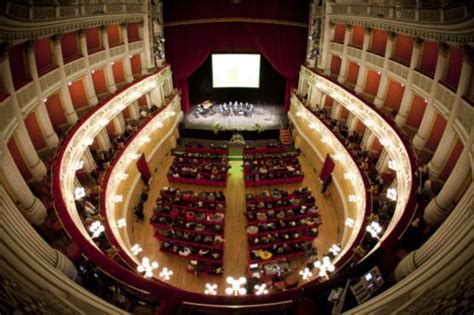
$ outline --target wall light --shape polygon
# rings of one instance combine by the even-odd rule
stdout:
[[[94,139],[90,137],[86,137],[82,139],[82,143],[86,146],[89,146],[93,144],[94,140]]]
[[[117,227],[120,228],[125,227],[126,225],[126,219],[124,218],[120,218],[122,219],[117,220]]]
[[[77,171],[82,169],[84,165],[84,161],[80,160],[79,160],[75,162],[74,166],[74,170]]]
[[[92,237],[93,239],[98,237],[101,233],[105,231],[105,227],[102,225],[100,221],[94,221],[89,227],[89,231],[93,233]]]
[[[75,200],[79,200],[85,196],[86,195],[85,190],[83,187],[77,187],[76,189],[75,187],[74,194]]]
[[[169,268],[164,267],[160,273],[159,272],[159,276],[163,279],[162,280],[166,281],[170,280],[171,276],[173,275],[173,271],[168,269]]]
[[[366,227],[366,231],[370,233],[373,238],[375,238],[379,239],[379,235],[382,231],[382,227],[380,225],[377,221],[373,221]]]
[[[307,267],[302,270],[300,270],[299,274],[301,275],[303,280],[307,280],[312,276],[312,272]]]
[[[355,177],[354,173],[349,172],[345,172],[344,174],[344,178],[347,180],[353,180]]]
[[[114,197],[113,195],[112,201],[116,203],[121,203],[123,200],[123,196],[121,195],[115,195]]]
[[[142,260],[142,263],[137,267],[137,271],[141,273],[145,271],[145,275],[143,275],[147,278],[151,278],[153,275],[153,270],[158,268],[160,266],[159,265],[156,261],[150,262],[149,258],[148,257],[144,257]]]
[[[263,295],[268,294],[269,290],[268,292],[267,285],[264,283],[263,283],[259,285],[258,284],[254,286],[255,290],[255,294],[258,295]]]
[[[120,173],[117,175],[117,177],[120,181],[121,180],[126,180],[128,178],[128,174],[124,172]]]
[[[355,204],[358,200],[357,196],[352,194],[351,193],[348,197],[349,202],[354,202]]]
[[[136,244],[131,247],[132,254],[136,256],[137,255],[141,252],[143,251],[143,250],[139,244]]]
[[[319,269],[319,275],[320,277],[324,277],[327,276],[327,272],[331,272],[335,271],[335,267],[331,262],[329,257],[328,256],[324,256],[321,263],[319,260],[314,262],[314,267]]]
[[[388,190],[387,188],[387,192],[386,194],[387,198],[388,198],[393,201],[396,201],[397,197],[397,190],[394,188],[389,188]]]
[[[389,160],[388,164],[388,168],[395,171],[398,169],[397,164],[395,161],[391,160]]]
[[[340,253],[341,249],[338,245],[334,244],[333,244],[329,250],[334,256],[336,256]]]
[[[353,228],[355,224],[355,221],[351,218],[346,218],[345,223],[345,225],[351,228]]]

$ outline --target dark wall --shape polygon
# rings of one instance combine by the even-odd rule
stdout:
[[[278,73],[261,54],[260,75],[260,84],[259,88],[212,88],[212,60],[211,53],[204,62],[189,78],[189,83],[190,103],[194,105],[208,99],[213,101],[220,102],[239,101],[263,104],[270,104],[283,105],[284,101],[285,83],[285,78]]]

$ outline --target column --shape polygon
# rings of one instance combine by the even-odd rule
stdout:
[[[326,94],[324,93],[322,93],[321,100],[319,104],[319,108],[324,109],[324,105],[326,100]]]
[[[337,81],[340,83],[344,83],[346,78],[347,70],[347,63],[348,65],[347,55],[348,45],[350,41],[351,35],[352,26],[347,24],[346,23],[345,29],[344,44],[343,48],[341,65],[339,75]]]
[[[45,207],[41,201],[36,197],[33,194],[21,174],[14,161],[6,145],[2,145],[2,149],[0,152],[0,172],[2,173],[2,177],[8,180],[8,186],[13,194],[12,199],[13,197],[18,204],[21,212],[30,223],[37,225],[41,225],[47,216],[47,212]]]
[[[331,117],[334,119],[338,120],[340,116],[341,108],[342,105],[335,101],[334,102],[331,111]]]
[[[366,28],[365,27],[363,44],[361,58],[359,65],[359,69],[358,76],[356,84],[354,91],[358,94],[362,92],[364,87],[365,81],[365,71],[366,73],[365,63],[367,52],[370,42],[370,37],[372,32],[372,28]]]
[[[461,70],[460,78],[453,107],[450,113],[446,127],[439,144],[431,160],[428,164],[431,178],[436,179],[441,173],[448,160],[453,147],[456,141],[457,137],[456,131],[454,129],[454,124],[455,120],[458,115],[459,107],[462,106],[462,97],[467,91],[469,87],[469,83],[472,70],[471,51],[465,51],[464,58]]]
[[[472,178],[472,173],[469,156],[470,144],[466,145],[455,166],[452,172],[436,197],[432,199],[425,209],[424,214],[424,218],[427,223],[431,225],[439,225],[448,215],[452,208],[452,204],[454,200],[454,196],[458,193],[464,183],[468,178]]]
[[[429,136],[434,119],[435,115],[435,111],[432,105],[435,99],[436,91],[438,87],[438,82],[442,79],[442,75],[444,74],[447,58],[448,47],[445,43],[440,43],[438,52],[438,56],[436,68],[434,76],[433,83],[429,98],[428,97],[426,110],[419,128],[418,131],[413,140],[413,144],[416,149],[421,150],[424,146]]]
[[[446,264],[446,261],[452,261],[463,256],[469,261],[473,259],[468,249],[466,252],[466,248],[472,248],[472,197],[474,186],[472,183],[456,206],[453,212],[428,240],[418,249],[410,253],[402,259],[396,268],[394,274],[396,281],[399,281],[427,263],[431,263],[430,270],[436,267],[435,262],[440,267],[436,268],[441,271],[446,271],[446,268],[454,268],[459,269],[460,265],[464,266],[465,263],[452,266]],[[440,266],[440,256],[443,260]],[[438,271],[433,271],[435,276]],[[441,281],[447,281],[443,277]]]
[[[88,54],[87,44],[85,32],[84,30],[79,30],[78,33],[81,53],[84,57],[86,68],[86,73],[84,83],[85,90],[88,98],[88,102],[89,106],[95,105],[99,102],[96,94],[91,73],[91,69],[89,61]]]
[[[383,69],[381,73],[381,79],[378,88],[376,96],[374,100],[374,104],[378,108],[382,108],[384,104],[384,101],[388,84],[388,68],[389,60],[392,54],[395,35],[394,33],[389,33],[385,52],[384,56]]]
[[[161,89],[158,87],[155,88],[149,92],[150,102],[151,100],[150,104],[153,104],[157,106],[157,107],[161,107],[162,101]]]
[[[105,151],[109,150],[111,145],[110,139],[108,135],[107,130],[104,128],[96,135],[95,140],[96,140],[100,150]]]
[[[39,79],[34,50],[33,43],[34,42],[30,41],[25,44],[27,58],[28,68],[30,75],[33,80],[38,106],[36,112],[36,116],[42,132],[42,135],[49,149],[50,148],[55,147],[59,142],[58,137],[54,130],[50,119],[45,106],[43,102],[44,97],[40,86]]]
[[[311,108],[315,108],[320,106],[319,102],[320,102],[322,95],[321,95],[322,93],[320,89],[314,86],[313,86],[311,91],[310,104]]]
[[[28,167],[35,181],[41,181],[47,172],[46,166],[44,164],[40,159],[35,149],[27,131],[23,121],[21,121],[16,129],[14,137],[17,144],[24,160]]]
[[[362,141],[362,146],[364,149],[365,150],[370,150],[375,140],[375,136],[368,127],[367,129],[366,127],[365,132]]]
[[[112,120],[112,122],[114,127],[115,133],[121,135],[124,133],[125,129],[125,124],[124,119],[122,113],[118,113]]]
[[[60,92],[61,96],[62,104],[65,114],[67,120],[69,124],[74,124],[78,119],[77,113],[75,111],[69,92],[68,87],[67,80],[64,68],[64,64],[61,47],[60,39],[60,35],[56,35],[51,38],[53,45],[54,55],[56,63],[59,67],[59,69],[62,85]]]
[[[128,107],[130,119],[137,120],[135,119],[139,119],[139,107],[137,103],[137,101],[132,101],[134,102],[130,103],[129,107]]]
[[[376,165],[377,172],[381,174],[385,173],[388,167],[388,163],[390,159],[390,157],[388,153],[385,148],[384,148],[381,153]]]
[[[322,45],[322,49],[321,58],[318,59],[319,64],[319,68],[323,69],[326,74],[329,74],[330,70],[330,54],[325,52],[329,52],[330,42],[333,40],[335,31],[335,25],[332,23],[330,23],[328,18],[324,19]],[[326,14],[331,14],[331,5],[328,3],[326,3]]]
[[[410,68],[408,73],[407,82],[405,86],[404,93],[402,98],[400,107],[399,111],[396,116],[395,119],[396,124],[400,127],[404,126],[410,110],[412,99],[413,94],[412,93],[412,85],[414,72],[416,67],[418,66],[422,42],[423,42],[421,38],[415,38],[414,45],[411,57],[410,64]]]
[[[143,41],[143,45],[144,49],[143,48],[142,62],[144,63],[144,67],[141,68],[145,70],[145,73],[148,73],[148,69],[154,68],[155,64],[154,57],[152,53],[153,46],[153,35],[151,32],[150,21],[149,17],[145,13],[144,17],[143,22],[139,24],[139,33],[140,37]]]
[[[127,25],[126,23],[122,23],[120,26],[122,37],[125,47],[125,51],[126,57],[123,61],[123,63],[125,78],[126,82],[131,82],[133,81],[133,77],[131,67],[129,44],[128,38]]]
[[[89,148],[86,148],[83,155],[82,159],[81,159],[84,163],[84,164],[83,168],[85,172],[89,173],[96,169],[97,166],[91,152]]]
[[[51,248],[52,252],[52,253],[55,257],[56,262],[54,265],[54,267],[62,272],[71,279],[74,280],[77,278],[78,274],[77,270],[75,266],[69,258],[67,257],[61,252],[56,249]]]
[[[359,121],[357,117],[350,112],[349,115],[347,125],[349,131],[352,132],[356,129],[357,126]]]
[[[108,92],[111,94],[115,92],[117,89],[114,78],[112,68],[112,66],[110,54],[110,50],[108,37],[107,30],[105,26],[104,26],[100,28],[101,32],[102,39],[105,51],[106,51],[106,56],[107,64],[106,64],[104,73],[105,73],[106,80]]]

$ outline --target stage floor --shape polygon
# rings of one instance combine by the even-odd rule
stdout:
[[[206,117],[200,115],[197,117],[195,116],[196,110],[196,106],[193,106],[184,116],[183,122],[185,128],[207,130],[213,130],[218,123],[220,126],[219,130],[257,130],[257,124],[260,130],[279,129],[281,123],[286,124],[287,118],[283,105],[255,105],[255,109],[251,116],[225,116],[218,112]]]

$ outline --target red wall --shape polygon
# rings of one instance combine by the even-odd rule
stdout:
[[[12,77],[15,88],[18,89],[30,81],[30,78],[27,71],[27,67],[23,45],[17,45],[11,47],[9,51],[9,59]]]
[[[385,54],[385,50],[388,37],[388,33],[386,31],[378,29],[373,29],[372,32],[372,40],[371,44],[370,51],[383,56]]]
[[[340,119],[343,120],[347,120],[349,113],[349,112],[345,107],[341,107],[340,112]]]
[[[107,32],[109,44],[110,47],[113,47],[121,44],[120,29],[120,25],[117,24],[107,25]]]
[[[75,109],[83,108],[88,106],[88,103],[86,94],[82,80],[83,79],[79,79],[71,84],[69,88],[70,95]]]
[[[131,59],[130,57],[131,67],[132,74],[141,74],[142,69],[141,64],[141,57],[138,53],[137,55],[134,55]]]
[[[93,83],[95,91],[97,95],[103,94],[108,92],[107,87],[106,81],[105,74],[103,69],[99,69],[92,73],[92,75]]]
[[[448,68],[445,81],[450,87],[457,88],[458,82],[459,82],[462,65],[463,59],[463,52],[462,48],[458,47],[451,47],[449,51],[448,62]]]
[[[44,38],[35,42],[33,49],[35,54],[36,65],[39,75],[43,74],[54,68],[54,64],[51,43],[49,38]]]
[[[335,25],[334,40],[336,42],[342,43],[344,42],[345,32],[345,25],[343,24],[337,24]]]
[[[356,126],[355,131],[359,133],[359,134],[363,134],[365,131],[366,127],[363,122],[359,120]]]
[[[412,127],[417,128],[419,127],[423,117],[427,105],[423,98],[417,95],[414,95],[411,106],[409,114],[407,118],[406,124]]]
[[[347,75],[346,82],[356,84],[357,82],[358,75],[359,71],[359,65],[355,62],[349,62],[348,71]]]
[[[440,175],[440,178],[444,180],[448,180],[447,179],[455,166],[464,148],[464,146],[461,140],[459,139],[458,139],[455,144],[452,151],[448,161]]]
[[[122,61],[117,61],[119,62],[115,62],[112,66],[113,74],[115,83],[117,84],[125,82],[125,77],[124,72],[123,65]]]
[[[372,70],[368,70],[367,74],[365,87],[364,92],[371,95],[376,95],[377,93],[378,88],[380,80],[380,76],[377,72]]]
[[[47,111],[53,126],[56,127],[67,123],[67,119],[66,119],[62,105],[61,99],[59,94],[55,94],[48,96],[47,100],[45,104],[46,104]]]
[[[423,44],[422,53],[420,61],[419,66],[418,68],[424,73],[430,75],[432,78],[436,69],[436,66],[438,54],[438,44],[435,42],[428,41],[424,41]]]
[[[396,37],[395,44],[395,49],[392,58],[398,61],[407,65],[411,64],[410,63],[413,46],[414,43],[412,37],[400,34],[399,33]]]
[[[379,140],[377,139],[379,138],[375,138],[375,139],[372,146],[371,150],[375,151],[380,152],[382,151],[383,147]]]
[[[23,158],[17,145],[14,138],[10,138],[7,144],[7,145],[12,156],[15,162],[15,163],[24,179],[27,180],[31,178],[32,176],[27,165],[23,159]]]
[[[116,133],[114,124],[112,120],[107,124],[106,129],[108,134],[110,135],[114,135]]]
[[[62,35],[61,40],[61,46],[63,57],[64,62],[66,63],[72,61],[76,59],[80,56],[77,36],[77,32],[73,32]]]
[[[127,31],[128,41],[131,42],[137,41],[140,39],[139,36],[139,32],[137,23],[131,23],[127,24]]]
[[[357,47],[362,47],[364,38],[364,32],[365,30],[363,26],[353,26],[352,31],[352,38],[351,45]]]
[[[429,136],[425,146],[429,149],[434,152],[436,149],[441,139],[443,133],[445,129],[447,122],[443,117],[442,115],[438,113],[435,118],[434,123],[431,130],[430,136]]]
[[[331,60],[331,64],[330,68],[332,76],[333,75],[339,75],[340,70],[341,66],[341,58],[337,56],[333,55]]]
[[[24,119],[25,125],[29,135],[36,150],[40,150],[46,147],[46,143],[43,136],[41,129],[37,120],[35,112],[32,112]]]
[[[332,107],[333,103],[334,103],[334,99],[328,95],[326,95],[325,100],[324,106],[322,107],[328,107],[328,108]]]
[[[102,47],[100,37],[100,28],[97,27],[93,28],[87,29],[85,33],[87,46],[88,52],[90,54],[94,52],[96,52],[102,49]]]
[[[404,87],[400,84],[399,83],[394,81],[390,81],[388,87],[388,89],[386,98],[385,102],[385,106],[393,110],[394,110],[398,111],[400,107],[401,102],[404,92]]]
[[[141,96],[139,99],[138,97],[138,102],[139,106],[147,107],[148,106],[147,104],[147,100],[145,95]]]

